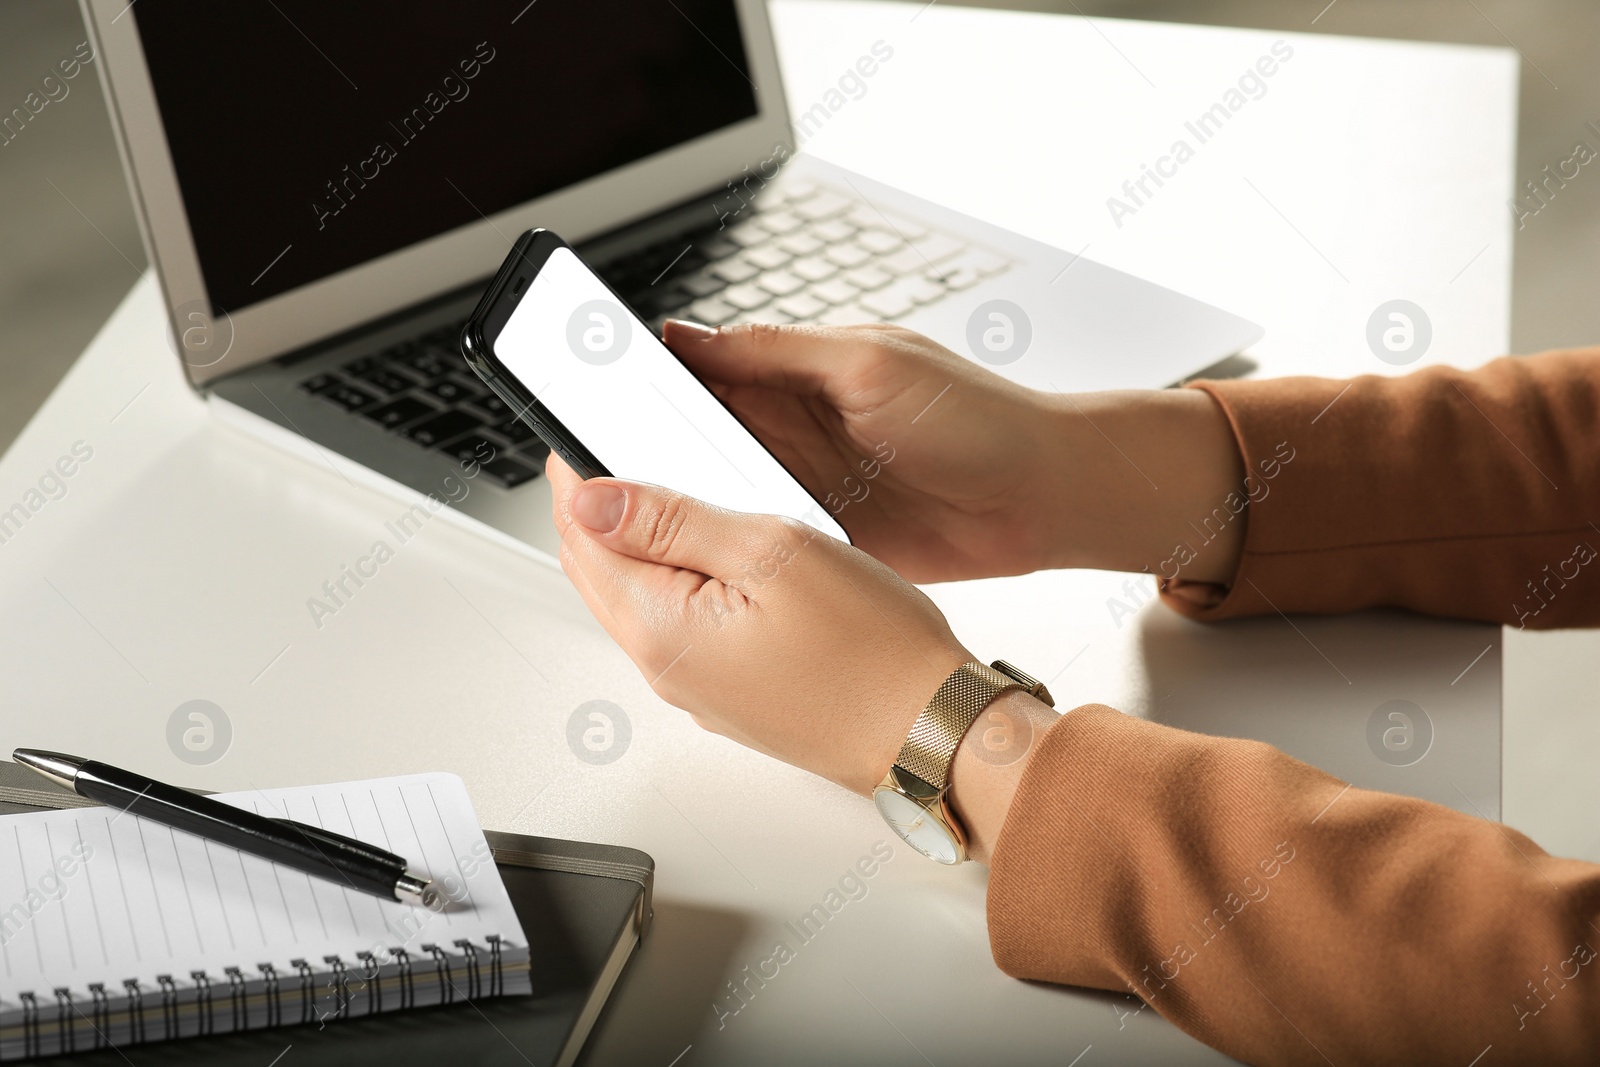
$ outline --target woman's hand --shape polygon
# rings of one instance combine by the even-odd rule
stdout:
[[[1242,460],[1220,407],[1200,391],[1170,390],[1071,395],[1043,393],[1017,385],[913,332],[899,327],[738,326],[715,329],[674,321],[665,330],[665,342],[847,529],[854,543],[913,582],[955,580],[1072,566],[1162,573],[1177,544],[1194,540],[1190,523],[1201,522],[1243,485]],[[1231,523],[1182,574],[1199,581],[1228,581],[1235,571],[1244,523]]]
[[[729,512],[657,487],[603,479],[583,482],[554,454],[548,461],[563,567],[593,613],[665,700],[689,711],[702,726],[864,794],[885,774],[922,705],[950,671],[970,658],[933,602],[878,561],[797,521]]]
[[[715,330],[672,320],[665,329],[665,342],[848,530],[855,544],[912,581],[923,582],[1028,572],[1042,565],[1053,532],[1043,526],[1033,489],[1041,481],[1035,464],[1060,449],[1046,397],[1005,380],[913,332],[893,326],[831,327],[738,326]]]
[[[794,520],[729,512],[660,488],[608,479],[581,480],[554,454],[547,460],[563,567],[593,613],[664,699],[688,711],[701,726],[865,795],[877,785],[892,764],[920,709],[954,668],[972,659],[928,597],[866,554]],[[984,733],[974,729],[952,766],[952,799],[966,827],[971,854],[984,860],[998,834],[1026,761],[1026,742],[1003,751],[978,748]],[[1008,739],[1040,737],[1056,716],[1034,699],[1013,692],[992,705]]]

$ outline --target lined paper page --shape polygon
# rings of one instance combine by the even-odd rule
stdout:
[[[100,983],[113,990],[132,977],[149,984],[166,973],[186,984],[195,970],[219,979],[227,966],[254,971],[262,962],[291,973],[291,960],[304,959],[320,970],[330,955],[358,967],[358,953],[400,948],[420,956],[434,942],[452,953],[458,939],[482,946],[492,934],[517,947],[527,944],[460,777],[437,773],[362,782],[220,794],[216,799],[269,816],[287,817],[361,839],[407,858],[411,872],[432,878],[450,902],[438,912],[372,896],[120,811],[94,807],[0,817],[0,1006],[16,1006],[19,993]]]

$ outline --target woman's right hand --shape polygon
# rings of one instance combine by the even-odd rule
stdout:
[[[1208,396],[1190,389],[1062,396],[1026,389],[908,329],[885,325],[845,327],[745,325],[716,329],[670,320],[663,336],[667,344],[844,526],[855,544],[915,583],[954,580],[1071,566],[1155,571],[1191,520],[1205,515],[1243,477],[1237,450],[1222,412]],[[1185,573],[1188,578],[1226,581],[1234,570],[1227,550],[1218,550]]]
[[[692,323],[669,321],[664,341],[847,529],[856,545],[913,581],[938,581],[1031,571],[1041,566],[1047,530],[1038,529],[1037,460],[1059,451],[1046,398],[995,375],[912,331],[887,325],[850,327],[744,325],[713,330]]]

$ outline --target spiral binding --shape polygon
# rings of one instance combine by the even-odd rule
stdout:
[[[179,1038],[184,994],[172,974],[155,975],[161,1024],[159,1034],[152,1033],[146,1015],[146,989],[138,978],[121,981],[123,1003],[113,1012],[112,997],[102,982],[86,986],[91,1005],[87,1017],[67,986],[51,989],[55,1002],[55,1053],[70,1053],[112,1047],[113,1015],[128,1028],[127,1044]],[[317,1021],[317,978],[327,976],[335,1007],[324,1018],[350,1018],[352,1003],[349,967],[339,955],[324,956],[325,971],[317,972],[306,959],[292,959],[300,1009],[298,1019],[284,1017],[284,977],[272,963],[257,963],[266,1027]],[[440,1005],[502,994],[505,989],[503,942],[499,936],[486,936],[486,949],[462,938],[453,942],[466,973],[466,992],[458,997],[451,957],[438,943],[419,946],[431,957]],[[238,965],[226,968],[228,1011],[222,1032],[217,1027],[217,986],[205,970],[190,971],[196,1035],[244,1031],[250,1026],[250,979]],[[405,948],[356,952],[366,993],[365,1015],[384,1011],[383,984],[393,981],[399,1001],[388,1006],[402,1011],[418,1005],[414,958]],[[22,1006],[23,1057],[30,1058],[45,1055],[45,1021],[37,993],[25,990],[16,994]],[[78,1049],[77,1018],[86,1017],[93,1032],[91,1045]],[[384,966],[394,967],[388,976],[382,974]]]
[[[499,935],[487,935],[486,940],[490,946],[491,964],[491,981],[490,996],[504,995],[504,983],[502,953],[502,940]]]
[[[451,974],[448,960],[444,951],[435,944],[423,944],[422,948],[433,956],[440,989],[440,1004],[454,1003],[454,984],[451,978]]]
[[[257,965],[262,974],[265,985],[265,996],[267,1016],[267,1028],[273,1028],[282,1025],[282,1009],[278,976],[274,965],[270,963],[262,963]]]
[[[462,950],[468,979],[468,1000],[476,999],[480,996],[479,967],[475,948],[468,940],[455,940],[453,944]]]
[[[63,1052],[69,1053],[75,1051],[72,1021],[73,1006],[69,989],[62,987],[53,989],[57,1002],[57,1018],[59,1049]]]
[[[406,1010],[415,1006],[415,992],[409,952],[401,948],[394,951],[394,955],[397,962],[401,1001],[399,1010]]]
[[[25,1056],[36,1056],[40,1054],[40,1038],[38,1028],[38,1007],[35,993],[25,992],[18,996],[24,1007],[24,1038]]]
[[[157,981],[161,991],[161,1013],[163,1025],[163,1040],[170,1040],[177,1036],[178,1030],[177,1007],[177,992],[176,983],[170,975],[157,975]]]
[[[248,1012],[244,1001],[245,991],[245,982],[240,968],[236,966],[223,968],[229,980],[229,994],[232,1023],[230,1030],[235,1033],[248,1029]]]
[[[105,992],[103,983],[91,983],[89,987],[92,1000],[92,1024],[95,1030],[94,1048],[99,1049],[109,1046],[110,1013],[109,1000]]]
[[[376,1014],[382,1011],[381,984],[379,980],[381,976],[381,968],[370,951],[358,951],[357,956],[363,963],[362,975],[367,992],[367,1014]]]
[[[147,1037],[144,1018],[142,993],[137,979],[128,979],[123,983],[129,999],[130,1040],[134,1043],[143,1043]]]
[[[208,1035],[214,1033],[214,1012],[211,982],[204,970],[191,971],[191,978],[196,984],[196,1009],[200,1022],[199,1035]],[[177,1033],[175,1026],[173,1037]],[[176,1020],[176,1004],[174,1014]]]
[[[348,1018],[350,997],[348,985],[348,973],[343,960],[337,955],[324,956],[324,962],[329,965],[330,984],[333,994],[335,1009],[332,1014],[334,1018]]]
[[[297,970],[300,981],[300,994],[301,1014],[300,1023],[304,1024],[313,1020],[315,1012],[314,1006],[313,973],[308,963],[303,959],[292,959],[291,963]]]

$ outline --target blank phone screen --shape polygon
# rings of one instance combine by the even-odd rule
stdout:
[[[617,478],[659,485],[733,511],[792,517],[844,542],[849,540],[843,529],[766,449],[608,289],[567,247],[556,248],[535,277],[493,344],[498,360]]]

